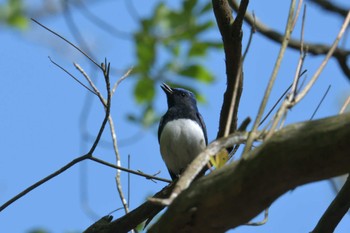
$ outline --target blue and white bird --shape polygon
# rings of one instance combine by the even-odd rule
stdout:
[[[160,151],[163,159],[173,180],[179,176],[200,152],[204,150],[208,143],[206,127],[203,119],[201,115],[198,111],[196,100],[194,94],[187,90],[180,88],[172,88],[166,84],[164,82],[161,87],[165,93],[167,98],[168,109],[164,116],[161,118],[158,131],[158,139],[160,146]]]

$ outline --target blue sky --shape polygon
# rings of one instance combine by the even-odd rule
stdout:
[[[82,140],[83,130],[95,136],[103,119],[103,108],[95,97],[91,96],[87,99],[92,111],[86,111],[84,107],[87,91],[51,63],[47,56],[80,77],[71,62],[78,62],[89,74],[95,74],[87,59],[56,37],[31,22],[28,31],[22,32],[0,25],[0,79],[0,145],[2,149],[0,157],[0,204],[87,151],[92,142]],[[7,232],[27,232],[34,228],[43,228],[55,233],[83,230],[99,218],[121,207],[114,181],[115,170],[87,161],[72,168],[28,194],[0,213],[0,227]],[[140,107],[133,102],[132,89],[134,81],[131,77],[122,83],[114,96],[111,112],[115,122],[123,165],[127,167],[127,155],[131,156],[131,168],[151,174],[161,171],[160,176],[170,178],[160,155],[155,128],[144,130],[126,120],[126,113],[142,111]],[[282,196],[271,206],[268,224],[261,227],[240,227],[234,232],[282,232],[304,232],[311,231],[326,208],[334,197],[334,193],[328,181],[304,185]],[[279,49],[277,44],[255,33],[251,48],[244,65],[244,88],[239,114],[240,123],[246,116],[255,117],[264,91]],[[349,82],[340,71],[332,59],[308,96],[289,113],[286,124],[309,119],[328,86],[333,86],[315,118],[336,115],[350,90]],[[106,56],[114,68],[124,70],[134,65],[134,49],[130,41],[113,37],[89,23],[77,10],[73,16],[100,63]],[[212,51],[204,63],[217,77],[213,85],[196,84],[197,88],[207,97],[207,103],[198,106],[207,124],[209,141],[215,139],[225,83],[224,51]],[[342,22],[339,17],[326,14],[313,6],[308,6],[304,40],[330,44],[334,40]],[[115,27],[130,34],[139,27],[126,10],[124,1],[106,1],[98,4],[91,4],[91,10],[102,18],[114,22]],[[288,1],[251,1],[249,11],[253,10],[258,18],[274,29],[283,31],[289,5]],[[291,83],[299,56],[297,51],[287,50],[268,108]],[[164,184],[160,182],[155,183],[136,176],[131,176],[130,208],[135,208],[149,196],[162,188]],[[74,42],[73,37],[61,15],[42,17],[38,20]],[[111,144],[98,146],[94,156],[115,163]],[[308,70],[307,77],[311,77],[323,58],[308,56],[304,65]],[[137,8],[139,15],[148,16],[156,2],[143,1]],[[155,105],[157,111],[161,113],[167,110],[165,97],[159,88]],[[348,214],[339,225],[336,232],[346,232],[350,227],[350,219]],[[244,42],[246,43],[250,28],[244,26]],[[219,32],[215,30],[208,36],[220,40]],[[123,187],[127,191],[126,173],[122,173]],[[86,191],[82,191],[82,175],[86,178]],[[299,37],[300,21],[294,33],[294,39]],[[114,72],[111,80],[116,81],[122,74]],[[103,139],[109,141],[109,131],[103,134]],[[113,214],[115,218],[123,215],[121,210]],[[103,89],[103,83],[99,81],[98,86]],[[92,213],[88,214],[86,209],[91,209]]]

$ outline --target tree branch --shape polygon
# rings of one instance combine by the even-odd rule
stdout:
[[[165,206],[158,205],[150,201],[147,201],[141,205],[127,214],[116,220],[110,223],[104,221],[102,227],[99,221],[98,221],[85,230],[84,233],[112,233],[117,232],[119,233],[128,232],[135,228],[140,224],[150,218],[152,218],[162,210]],[[171,183],[153,196],[155,198],[167,198],[171,192],[174,186],[174,183]]]
[[[341,7],[336,5],[330,1],[326,0],[308,0],[312,3],[319,6],[323,9],[330,12],[339,14],[340,15],[344,17],[346,17],[348,10],[345,9],[347,8],[343,8]]]
[[[284,35],[270,28],[260,21],[255,18],[250,12],[246,12],[244,20],[251,26],[254,25],[257,31],[269,39],[278,43],[282,43]],[[337,59],[341,69],[348,79],[350,79],[350,69],[346,63],[347,58],[350,56],[350,50],[345,50],[337,48],[332,56]],[[324,44],[310,43],[304,43],[304,47],[307,48],[308,54],[315,55],[326,55],[330,49],[330,46]],[[291,38],[288,43],[288,47],[293,49],[300,50],[301,44],[299,40],[293,39]],[[234,0],[230,0],[230,6],[237,12],[239,9],[239,5]],[[345,14],[344,18],[347,15]]]
[[[340,191],[339,192],[319,221],[316,226],[312,233],[333,232],[338,224],[349,209],[350,207],[350,176],[348,176],[347,180]]]
[[[127,232],[133,229],[147,219],[146,226],[153,217],[161,211],[165,207],[164,204],[157,204],[162,202],[162,200],[166,202],[171,202],[184,190],[188,188],[193,179],[199,172],[209,161],[209,157],[218,153],[221,149],[231,147],[246,140],[248,134],[244,132],[235,132],[227,137],[221,138],[210,143],[207,148],[196,157],[177,181],[176,183],[172,183],[156,194],[146,202],[134,210],[110,224],[105,226],[103,233],[123,232]],[[96,222],[85,231],[85,233],[101,233],[101,231],[92,231],[95,229],[101,230],[101,226],[99,222]],[[94,227],[97,223],[98,227]]]
[[[227,0],[213,0],[212,3],[215,16],[222,38],[224,47],[226,67],[227,83],[227,88],[224,94],[224,98],[220,116],[219,130],[218,131],[217,138],[225,136],[225,129],[227,124],[230,124],[230,131],[227,133],[231,133],[235,131],[237,127],[237,116],[239,104],[243,86],[243,74],[241,70],[242,50],[242,29],[241,31],[244,16],[249,2],[248,0],[242,0],[237,13],[236,19],[233,19],[232,15],[232,11]],[[233,100],[236,79],[240,79],[238,85],[236,95],[235,93],[236,98]],[[232,119],[229,123],[230,107],[232,105],[234,105]]]
[[[270,139],[254,150],[248,158],[233,163],[213,172],[195,182],[176,199],[156,224],[151,228],[150,232],[222,232],[246,223],[269,206],[280,196],[286,192],[300,185],[348,173],[350,169],[350,149],[349,145],[350,131],[350,113],[339,116],[313,121],[290,125],[275,133]]]

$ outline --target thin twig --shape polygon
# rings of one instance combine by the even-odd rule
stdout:
[[[345,111],[345,110],[350,103],[350,96],[349,96],[344,103],[339,113],[340,114],[344,113]]]
[[[306,6],[305,4],[302,19],[302,24],[301,28],[300,41],[301,46],[300,47],[300,54],[298,63],[294,79],[289,97],[288,97],[290,102],[294,101],[294,99],[297,93],[298,83],[301,76],[300,76],[306,55],[306,53],[304,49],[304,31],[306,15]]]
[[[86,38],[81,34],[80,29],[76,24],[73,18],[73,16],[71,12],[69,4],[69,0],[65,0],[61,1],[61,2],[63,10],[64,8],[63,15],[65,17],[62,17],[66,20],[66,24],[70,32],[76,40],[79,45],[82,49],[84,51],[88,54],[90,54],[90,57],[94,60],[96,60],[96,58],[88,45],[87,41],[83,38]]]
[[[299,0],[298,3],[296,10],[295,17],[294,15],[294,20],[292,24],[292,30],[294,29],[297,21],[299,17],[299,15],[303,1],[304,0]],[[305,11],[305,8],[304,9]]]
[[[295,74],[292,85],[291,86],[291,90],[289,94],[278,110],[273,119],[269,130],[266,135],[266,139],[270,138],[275,131],[278,125],[280,130],[283,126],[285,122],[287,115],[287,110],[291,107],[290,103],[292,103],[297,93],[298,86],[299,80],[302,75],[302,68],[306,55],[305,51],[304,50],[304,30],[306,11],[306,7],[304,7],[303,15],[302,20],[302,26],[300,38],[301,43],[300,50],[300,54]],[[300,6],[300,1],[298,6],[299,8]],[[296,18],[295,21],[293,22],[296,22]],[[294,24],[293,27],[295,26]]]
[[[118,147],[117,138],[113,120],[113,119],[110,115],[109,119],[109,123],[111,136],[113,144],[113,148],[115,153],[116,159],[116,164],[121,167],[121,160]],[[125,213],[129,212],[127,199],[126,201],[122,188],[120,177],[121,173],[120,170],[117,170],[115,180],[116,178],[116,184],[120,199],[124,207]],[[111,96],[113,95],[116,90],[116,89],[120,83],[128,77],[128,75],[131,71],[131,69],[129,69],[116,83],[111,91]]]
[[[113,147],[116,158],[116,162],[117,166],[121,166],[121,160],[118,148],[117,138],[114,125],[113,119],[110,115],[108,122],[109,120],[110,131],[113,144]],[[124,207],[125,213],[127,213],[129,212],[128,207],[128,205],[123,192],[121,184],[120,175],[120,170],[117,170],[115,180],[116,178],[116,184],[120,199]]]
[[[273,123],[266,137],[267,138],[271,137],[279,122],[281,122],[281,119],[286,116],[286,111],[295,105],[302,100],[311,88],[325,67],[336,48],[338,43],[343,35],[345,30],[349,24],[350,20],[350,10],[349,13],[344,22],[330,50],[309,82],[291,102],[288,97],[285,100],[282,104],[276,115]]]
[[[291,84],[284,92],[275,103],[273,106],[261,121],[259,124],[259,126],[261,126],[269,116],[279,103],[283,98],[289,91],[291,88],[293,84]],[[306,70],[302,71],[299,77],[300,79],[306,72]],[[263,131],[265,131],[264,129]]]
[[[151,180],[156,180],[168,183],[170,183],[173,181],[163,178],[152,175],[146,174],[145,173],[133,170],[118,166],[111,163],[109,163],[100,159],[97,158],[93,156],[89,158],[87,159],[89,159],[96,162],[112,168],[127,172],[132,174],[144,177]]]
[[[132,71],[133,69],[133,67],[131,67],[131,68],[126,71],[128,72],[124,72],[126,73],[120,78],[118,80],[114,85],[111,92],[112,92],[112,96],[113,96],[117,88],[121,82],[127,78]]]
[[[245,17],[245,21],[250,25],[255,24],[257,31],[267,38],[278,43],[282,43],[283,39],[283,35],[277,31],[270,28],[257,19],[255,23],[253,16],[250,12],[246,12]],[[332,56],[336,58],[344,74],[350,79],[350,70],[346,62],[347,59],[350,55],[350,50],[344,50],[339,48],[334,51]],[[323,55],[327,54],[331,47],[325,44],[309,43],[305,43],[305,45],[308,49],[308,53],[314,55]],[[299,40],[295,40],[291,38],[288,44],[289,48],[300,50],[300,44]],[[238,10],[238,4],[235,0],[230,0],[229,2],[232,8],[236,11]]]
[[[116,157],[116,162],[118,166],[121,166],[119,150],[118,151],[116,132],[115,134],[115,129],[112,117],[109,114],[109,113],[110,109],[106,108],[106,112],[108,111],[108,115],[109,115],[108,119],[112,139],[113,143],[113,147]],[[121,184],[120,177],[120,170],[117,170],[116,178],[116,182],[117,188],[120,198],[121,201],[124,207],[125,213],[129,212],[127,203],[124,196]],[[109,77],[110,63],[108,63],[106,71],[104,73],[105,79],[109,80]],[[108,91],[107,106],[110,101],[111,101],[112,95],[110,85],[108,87]],[[107,64],[107,62],[104,63]]]
[[[74,62],[73,61],[73,65],[74,65],[76,69],[78,69],[88,82],[89,84],[93,89],[95,93],[98,97],[103,105],[106,107],[106,103],[102,95],[99,91],[97,87],[96,87],[94,83],[89,76],[80,65]]]
[[[251,28],[249,37],[247,45],[242,57],[242,62],[243,64],[248,53],[250,46],[252,42],[253,36],[254,35],[256,31],[255,22],[256,18],[255,20],[255,16],[254,12],[252,13],[254,20],[254,22],[252,26],[251,24]]]
[[[14,197],[12,198],[1,206],[0,207],[0,212],[13,203],[25,195],[39,186],[50,180],[58,175],[62,173],[74,165],[86,159],[88,159],[92,157],[92,155],[96,148],[103,132],[109,116],[111,100],[110,95],[109,71],[109,69],[110,65],[108,63],[107,65],[107,69],[103,68],[106,66],[101,66],[104,67],[100,69],[102,69],[105,76],[106,87],[108,94],[106,111],[105,112],[105,116],[95,140],[88,153],[75,159],[58,170],[56,171],[44,178],[27,188]]]
[[[242,74],[242,62],[239,66],[239,68],[236,77],[234,87],[230,106],[227,118],[227,120],[224,133],[224,137],[228,136],[231,130],[232,126],[232,121],[234,113],[235,106],[238,93],[238,89],[241,81],[243,80],[240,78]]]
[[[105,117],[102,123],[102,125],[99,131],[94,143],[91,148],[88,154],[91,154],[91,156],[93,152],[96,148],[104,130],[106,124],[110,115],[111,97],[110,86],[109,75],[110,67],[110,63],[107,64],[107,59],[105,59],[105,63],[101,65],[101,70],[103,71],[105,79],[107,92],[107,101],[105,109]]]
[[[82,86],[95,95],[99,96],[97,94],[97,93],[92,90],[78,79],[67,70],[54,61],[52,60],[50,56],[48,56],[49,59],[51,63],[52,63],[62,70],[77,82]]]
[[[127,198],[128,208],[130,208],[130,173],[128,173],[127,176],[127,183],[128,183],[127,187],[128,191],[127,194]],[[130,158],[130,154],[128,154],[128,168],[130,171],[131,162]]]
[[[279,103],[288,92],[291,88],[293,84],[291,84],[284,92],[275,103],[273,106],[261,121],[259,124],[259,126],[261,126],[269,116]]]
[[[70,45],[77,50],[87,58],[98,67],[101,69],[101,66],[96,62],[88,55],[82,50],[71,42],[65,38],[54,31],[52,30],[40,23],[36,20],[32,18],[30,19],[40,26],[47,30],[61,39]]]
[[[249,222],[246,224],[243,225],[252,226],[261,226],[267,223],[268,219],[269,208],[268,208],[264,210],[264,219],[262,221],[258,222]]]
[[[113,120],[112,116],[109,116],[108,119],[112,141],[113,143],[113,147],[116,157],[116,163],[118,167],[121,167],[121,161],[119,152],[118,147],[116,134]],[[129,211],[128,208],[128,203],[125,198],[122,189],[120,177],[120,171],[121,170],[117,169],[116,178],[115,176],[117,189],[122,203],[126,213],[130,212]],[[90,78],[78,64],[74,63],[75,67],[80,71],[87,80],[92,88],[94,89],[102,104],[105,106],[107,105],[106,101],[98,89],[94,84]],[[108,95],[112,96],[118,85],[127,77],[131,70],[127,70],[129,71],[119,79],[114,86],[113,89],[108,91]],[[104,70],[104,68],[106,66],[102,66]],[[106,75],[106,72],[103,73]]]
[[[331,87],[331,85],[329,85],[326,91],[320,101],[313,113],[311,117],[310,116],[310,120],[312,120],[317,112],[319,108],[323,102],[329,91]]]
[[[261,120],[263,114],[273,86],[278,74],[279,68],[289,41],[292,30],[292,25],[295,6],[295,0],[292,0],[291,3],[289,11],[288,19],[285,31],[285,35],[275,64],[270,80],[266,89],[265,92],[264,96],[259,108],[258,114],[255,120],[252,130],[250,134],[243,152],[243,157],[246,157],[251,148],[252,144],[254,140],[256,131]]]
[[[52,173],[44,178],[35,183],[24,190],[0,206],[0,212],[2,211],[10,205],[36,188],[62,173],[74,165],[84,160],[89,158],[91,156],[90,154],[86,154],[75,159],[70,162],[56,171]]]
[[[349,11],[336,38],[326,56],[316,72],[315,73],[309,82],[305,87],[298,95],[295,100],[295,102],[299,102],[302,98],[306,97],[305,96],[311,88],[318,78],[336,49],[338,44],[344,33],[349,24],[350,20],[350,11]]]

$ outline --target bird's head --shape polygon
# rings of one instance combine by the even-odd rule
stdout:
[[[172,88],[168,85],[164,83],[161,86],[167,97],[168,108],[175,106],[185,105],[186,106],[197,108],[196,105],[196,99],[193,93],[187,90],[180,88]]]

